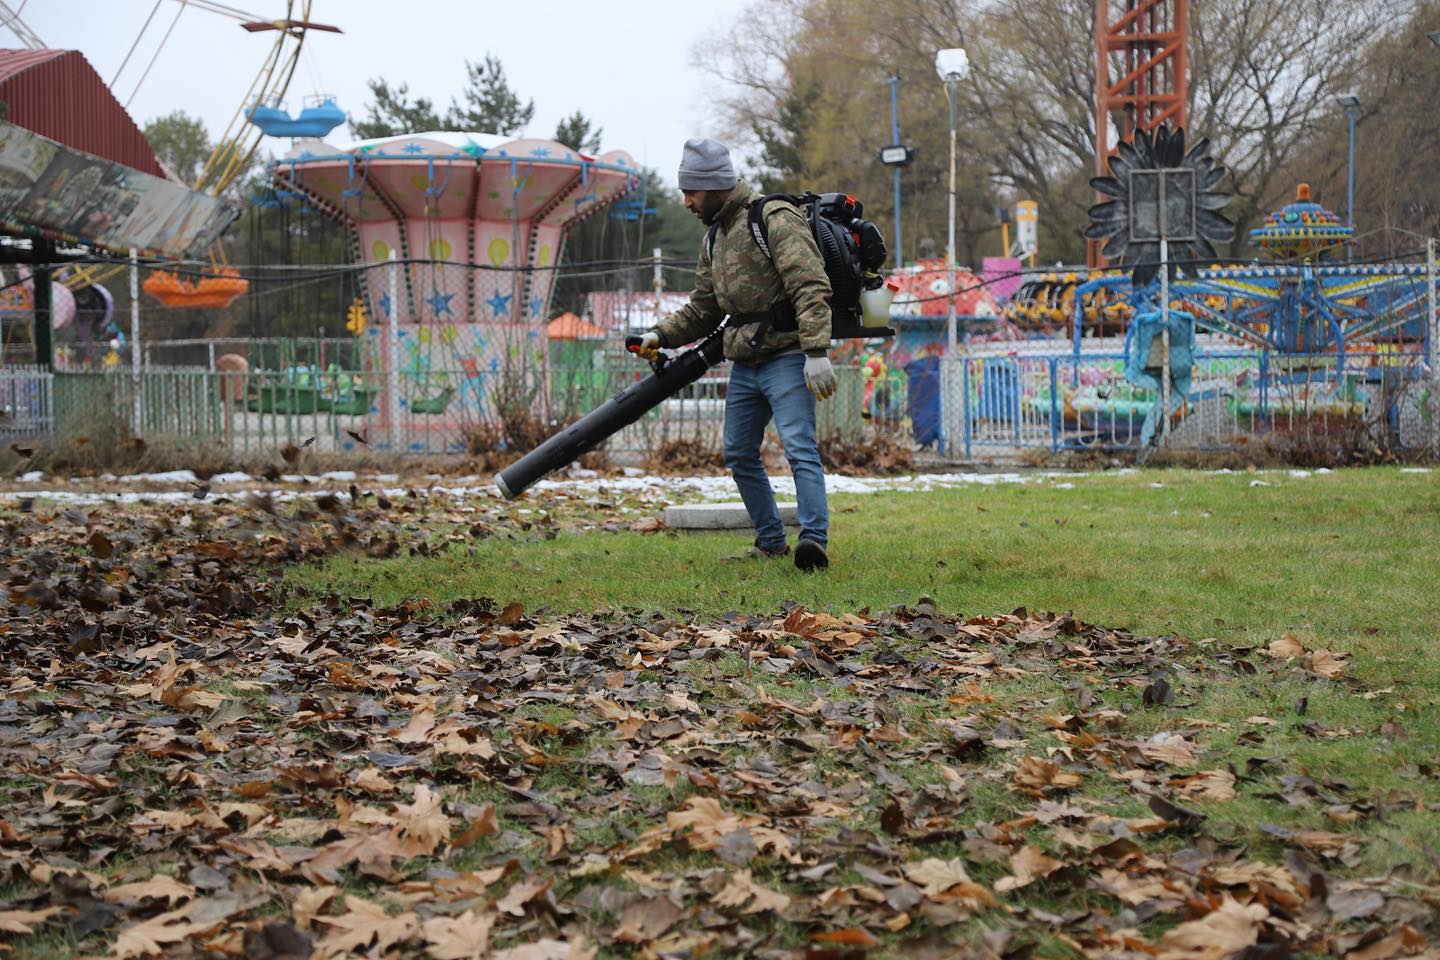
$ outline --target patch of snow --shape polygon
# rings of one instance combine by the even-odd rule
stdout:
[[[232,485],[253,482],[254,478],[248,474],[241,472],[229,472],[213,475],[210,479],[211,486],[218,485]]]
[[[1293,469],[1289,471],[1289,476],[1296,478],[1308,478],[1312,475],[1310,471],[1298,469]]]
[[[376,474],[368,478],[371,482],[380,483],[393,483],[398,482],[399,478],[398,474]]]
[[[178,470],[158,473],[128,475],[118,478],[123,482],[167,483],[171,484],[190,483],[199,482],[196,474],[190,470]]]
[[[1423,467],[1403,467],[1399,469],[1401,473],[1416,473],[1423,474],[1431,472],[1431,468]]]
[[[26,483],[33,483],[42,481],[45,475],[43,471],[30,471],[23,474],[18,478],[19,482]]]
[[[337,471],[331,471],[321,474],[321,478],[339,482],[351,482],[357,479],[357,475],[354,471],[342,470]]]

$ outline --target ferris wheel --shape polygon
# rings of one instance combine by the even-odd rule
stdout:
[[[338,28],[310,20],[313,0],[285,0],[282,16],[270,18],[213,0],[157,0],[139,27],[109,85],[118,100],[125,104],[134,99],[165,51],[186,11],[232,19],[250,33],[274,33],[274,38],[228,122],[192,183],[187,184],[192,190],[219,197],[249,168],[265,133],[250,121],[250,115],[259,105],[282,103],[297,70],[309,31],[340,32]],[[32,49],[44,49],[47,45],[22,19],[25,5],[0,0],[0,24]],[[64,281],[73,290],[95,284],[124,268],[111,266],[76,268]],[[138,50],[153,43],[149,57],[136,57]],[[175,10],[166,24],[167,6]],[[161,32],[158,43],[154,41],[155,32]]]

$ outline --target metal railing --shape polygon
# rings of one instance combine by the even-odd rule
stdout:
[[[530,447],[562,425],[577,419],[650,371],[635,358],[598,351],[588,362],[504,370],[457,365],[349,370],[300,364],[283,369],[224,371],[195,366],[52,373],[33,367],[0,367],[0,436],[166,437],[178,444],[213,444],[244,461],[293,443],[326,453],[457,454]],[[819,436],[829,442],[864,442],[879,430],[908,435],[946,460],[1009,459],[1035,451],[1136,450],[1159,425],[1156,392],[1127,383],[1121,354],[1016,354],[925,360],[869,383],[861,365],[837,365],[838,394],[817,407]],[[1329,437],[1359,431],[1388,447],[1416,449],[1436,441],[1440,395],[1429,372],[1408,355],[1376,355],[1337,370],[1327,358],[1278,358],[1265,352],[1223,351],[1196,355],[1187,398],[1167,426],[1166,445],[1226,450],[1261,435]],[[610,439],[604,448],[610,454],[642,459],[679,440],[716,453],[721,449],[728,370],[723,364]]]
[[[1225,351],[1196,355],[1187,396],[1166,427],[1166,446],[1222,450],[1264,433],[1321,437],[1361,432],[1386,446],[1416,449],[1433,442],[1440,399],[1428,371],[1413,354],[1371,355],[1337,371],[1333,357],[1278,357],[1263,351]],[[957,358],[940,364],[941,450],[951,460],[1013,455],[1029,450],[1136,450],[1160,428],[1157,391],[1129,384],[1124,375],[1124,356],[1118,354],[1016,355]]]
[[[0,439],[8,440],[49,435],[54,430],[53,375],[40,366],[0,366]]]

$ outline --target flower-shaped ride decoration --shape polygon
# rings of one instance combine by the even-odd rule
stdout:
[[[1171,234],[1169,245],[1170,274],[1173,279],[1177,266],[1191,275],[1217,255],[1213,244],[1232,239],[1235,225],[1219,212],[1229,201],[1228,195],[1216,189],[1226,174],[1226,168],[1208,155],[1210,140],[1202,139],[1186,153],[1185,131],[1162,125],[1153,132],[1137,131],[1133,143],[1122,141],[1109,159],[1109,176],[1091,178],[1090,184],[1097,192],[1111,198],[1090,208],[1086,238],[1107,241],[1101,255],[1133,271],[1133,283],[1137,288],[1150,284],[1160,268],[1160,245],[1155,224],[1157,197],[1166,197],[1161,203],[1173,223],[1184,224],[1179,235]],[[1146,198],[1134,196],[1137,184],[1162,184],[1148,199],[1149,228],[1136,222],[1146,220]],[[1176,187],[1188,185],[1193,175],[1194,209],[1187,204],[1191,190],[1179,191]]]

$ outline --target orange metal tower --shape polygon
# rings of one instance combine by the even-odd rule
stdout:
[[[1137,131],[1149,131],[1168,121],[1174,127],[1188,128],[1188,0],[1096,0],[1096,176],[1106,176],[1111,148],[1110,125],[1113,121],[1120,141],[1131,139]],[[1088,246],[1090,266],[1101,266],[1100,244],[1092,241]]]

